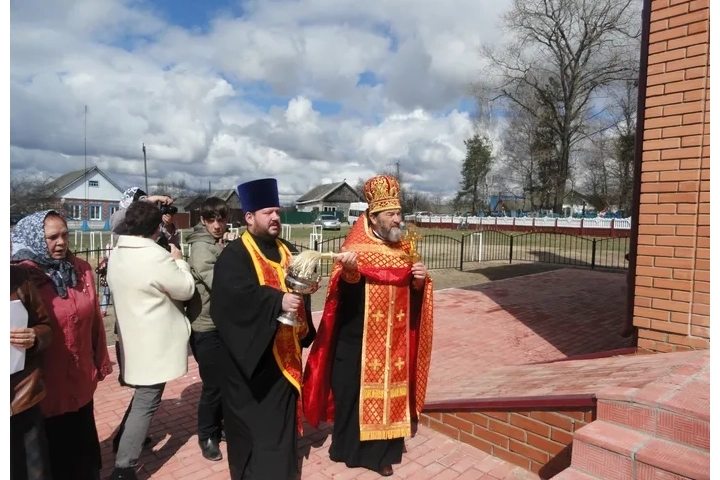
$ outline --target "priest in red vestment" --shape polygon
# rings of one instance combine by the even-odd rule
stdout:
[[[426,267],[415,256],[414,243],[403,237],[401,229],[400,186],[393,176],[381,175],[366,181],[364,191],[369,207],[352,228],[332,269],[323,316],[306,365],[303,390],[304,411],[308,423],[316,428],[321,421],[334,422],[330,457],[333,461],[345,463],[348,467],[363,467],[388,477],[393,474],[392,466],[401,462],[405,437],[410,435],[424,404],[431,353],[433,328],[433,286]]]

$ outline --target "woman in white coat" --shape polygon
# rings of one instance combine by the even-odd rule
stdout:
[[[184,313],[183,302],[190,299],[194,293],[195,283],[189,266],[182,258],[181,252],[171,243],[169,252],[156,243],[162,220],[161,212],[156,206],[146,202],[134,202],[128,207],[125,217],[125,234],[119,237],[108,264],[107,281],[113,294],[117,321],[122,375],[126,383],[136,389],[121,425],[114,469],[110,480],[136,480],[135,469],[153,416],[159,405],[166,382],[187,374],[188,342],[191,330],[189,322]]]

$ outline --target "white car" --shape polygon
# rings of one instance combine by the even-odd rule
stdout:
[[[319,216],[318,216],[314,222],[315,225],[321,225],[323,230],[341,230],[341,224],[339,220],[333,215],[329,214],[324,214]]]

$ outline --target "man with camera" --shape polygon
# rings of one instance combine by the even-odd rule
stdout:
[[[167,250],[158,245],[162,212],[153,204],[137,200],[128,207],[124,221],[124,234],[119,237],[108,266],[107,281],[114,295],[119,339],[118,359],[122,377],[135,391],[118,431],[115,467],[110,480],[136,480],[135,471],[153,416],[159,405],[166,383],[188,373],[187,346],[191,331],[189,322],[184,313],[183,302],[191,298],[195,290],[195,282],[189,264],[182,259],[182,253],[171,243]]]

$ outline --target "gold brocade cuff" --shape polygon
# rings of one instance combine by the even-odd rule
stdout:
[[[359,271],[350,271],[343,269],[341,273],[341,277],[346,283],[353,284],[359,282],[361,275]]]

